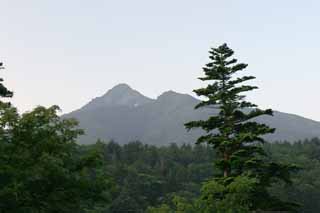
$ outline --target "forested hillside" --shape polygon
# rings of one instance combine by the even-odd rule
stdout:
[[[211,147],[199,145],[195,146],[189,145],[184,145],[180,146],[173,144],[163,147],[159,147],[143,144],[139,142],[134,142],[124,145],[120,145],[114,142],[106,143],[100,143],[92,146],[97,146],[102,148],[106,169],[116,185],[116,193],[114,193],[110,207],[113,212],[129,211],[134,212],[142,212],[151,206],[157,206],[165,204],[175,210],[174,197],[189,201],[199,196],[202,182],[210,179],[215,173],[213,162],[215,159],[215,152]],[[301,206],[300,212],[312,212],[317,213],[320,208],[320,183],[319,179],[320,171],[320,140],[315,138],[311,140],[299,141],[293,144],[286,142],[282,143],[266,144],[264,148],[276,162],[284,162],[296,164],[300,169],[293,176],[293,186],[279,185],[275,185],[269,190],[274,194],[279,195],[282,199],[298,202]],[[89,149],[90,146],[83,146],[82,149]]]

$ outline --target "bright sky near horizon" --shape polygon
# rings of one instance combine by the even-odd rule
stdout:
[[[0,72],[7,86],[15,92],[13,103],[22,111],[30,110],[38,105],[49,106],[55,104],[59,105],[65,113],[79,108],[94,97],[100,96],[118,83],[126,83],[147,96],[154,98],[168,90],[191,94],[193,89],[204,85],[196,78],[202,75],[201,67],[208,62],[208,49],[226,42],[236,53],[236,57],[241,61],[249,64],[246,74],[256,76],[257,80],[253,82],[261,88],[249,95],[250,100],[265,108],[270,107],[276,110],[300,115],[320,121],[320,114],[318,97],[320,74],[318,66],[320,45],[319,38],[320,2],[315,0],[270,0],[266,1],[248,0],[241,1],[235,0],[220,1],[216,0],[163,0],[159,1],[141,0],[132,1],[128,0],[53,0],[1,0],[0,24],[1,28],[0,39],[0,61],[4,62],[6,69]]]

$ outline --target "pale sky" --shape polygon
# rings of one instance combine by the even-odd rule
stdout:
[[[16,93],[12,101],[22,112],[40,105],[49,106],[55,104],[59,105],[65,113],[77,109],[93,98],[102,95],[109,89],[119,83],[126,83],[147,96],[155,98],[163,92],[169,90],[192,94],[192,90],[204,84],[196,78],[202,75],[201,67],[208,62],[208,49],[226,42],[235,52],[238,59],[249,64],[246,74],[257,76],[255,83],[261,88],[249,95],[250,100],[265,108],[270,107],[276,110],[300,115],[320,121],[320,115],[318,93],[320,89],[319,51],[320,47],[320,0],[270,0],[266,1],[248,0],[157,0],[28,0],[0,0],[0,59],[5,65],[6,69],[2,71],[0,76],[5,78],[6,84]]]

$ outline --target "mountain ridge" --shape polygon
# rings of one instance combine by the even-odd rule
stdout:
[[[178,144],[187,143],[194,143],[198,137],[202,134],[201,130],[186,131],[183,124],[186,122],[193,120],[205,119],[213,113],[217,113],[217,110],[211,109],[202,109],[194,110],[194,106],[201,101],[188,94],[183,94],[170,90],[164,92],[155,99],[150,98],[133,89],[127,84],[122,83],[107,91],[104,95],[95,98],[79,109],[62,116],[65,117],[74,117],[80,121],[80,127],[84,129],[87,134],[79,139],[79,143],[94,143],[98,138],[106,141],[113,140],[123,144],[135,140],[139,140],[145,143],[160,145],[168,144],[173,142]],[[280,140],[295,141],[301,139],[316,137],[320,137],[320,122],[297,115],[275,111],[273,117],[265,116],[259,117],[256,121],[265,123],[277,129],[276,133],[272,135],[267,135],[266,139],[272,141]]]

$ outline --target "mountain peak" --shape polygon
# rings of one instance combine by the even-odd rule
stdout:
[[[85,106],[84,105],[83,109],[92,109],[106,107],[114,107],[121,106],[132,107],[136,107],[152,102],[153,100],[147,97],[146,97],[137,91],[133,89],[128,85],[124,83],[122,83],[115,86],[111,89],[106,92],[103,96],[95,98]]]
[[[180,104],[184,104],[188,103],[192,104],[198,102],[198,100],[187,94],[178,93],[174,91],[170,90],[163,93],[159,96],[158,95],[157,101],[160,102],[168,104],[168,103],[172,104],[173,103]]]
[[[188,94],[179,93],[171,90],[163,92],[160,96],[159,95],[157,99],[170,98],[170,99],[173,98],[180,98],[184,97],[185,98],[196,99],[194,98]]]
[[[172,90],[169,90],[164,92],[159,96],[170,96],[181,95],[181,94],[176,92]]]
[[[121,83],[115,86],[111,89],[108,91],[124,91],[133,90],[128,84],[124,83]]]
[[[119,84],[115,86],[106,92],[102,97],[111,96],[109,95],[114,96],[121,96],[125,94],[128,95],[135,93],[137,93],[137,91],[136,91],[129,86],[128,84],[122,83],[120,84]]]
[[[144,96],[137,91],[131,88],[128,84],[122,83],[115,86],[106,92],[102,97],[114,96],[115,98],[117,97],[124,96],[128,96],[140,94],[142,96]]]

